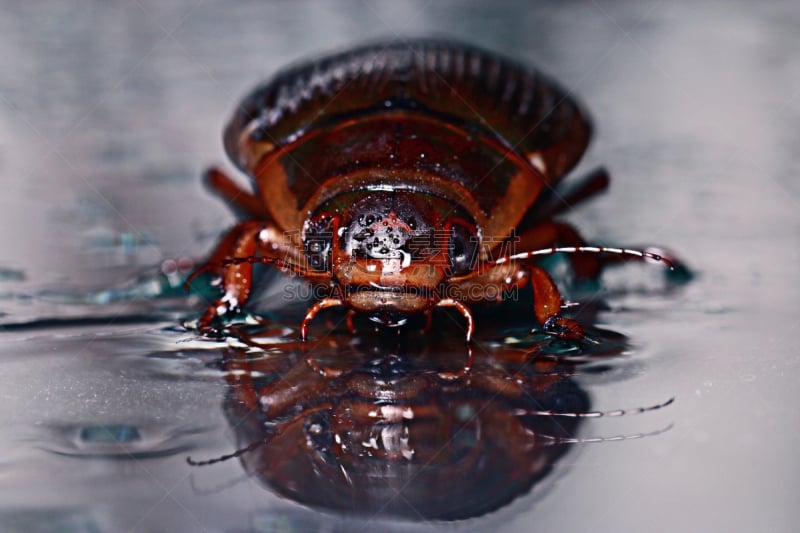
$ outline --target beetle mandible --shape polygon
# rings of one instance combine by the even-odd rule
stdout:
[[[197,321],[201,334],[219,333],[218,324],[246,305],[251,294],[253,264],[266,263],[297,274],[326,292],[308,310],[299,330],[305,341],[310,321],[323,307],[342,306],[387,326],[402,325],[410,314],[429,313],[435,307],[455,307],[467,321],[466,339],[471,340],[474,328],[469,303],[496,298],[503,290],[532,285],[535,317],[546,330],[565,338],[583,338],[583,329],[575,320],[562,316],[563,299],[554,281],[534,260],[541,255],[568,252],[577,271],[590,275],[599,273],[599,253],[671,262],[654,251],[587,246],[570,226],[550,220],[553,213],[608,183],[604,170],[595,171],[578,191],[565,198],[556,191],[557,184],[582,156],[592,135],[589,119],[578,103],[559,86],[535,70],[474,47],[446,41],[416,40],[367,45],[284,70],[249,94],[235,111],[223,134],[226,153],[253,180],[254,192],[245,191],[217,168],[206,172],[207,184],[246,217],[225,235],[202,270],[219,273],[223,293]]]

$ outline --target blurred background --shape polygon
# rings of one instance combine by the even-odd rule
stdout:
[[[799,417],[795,404],[800,378],[797,343],[800,294],[800,155],[800,5],[790,0],[759,3],[737,1],[275,1],[89,0],[20,2],[0,1],[0,336],[0,520],[1,530],[129,531],[226,530],[334,530],[336,521],[282,501],[245,482],[209,497],[196,489],[179,452],[204,440],[203,455],[227,452],[232,445],[220,407],[224,383],[187,358],[161,366],[136,356],[173,348],[187,336],[137,324],[153,307],[130,298],[159,294],[165,287],[156,274],[169,259],[202,257],[234,217],[200,185],[200,172],[211,163],[231,167],[222,150],[221,130],[239,99],[256,84],[284,65],[367,40],[436,35],[461,39],[537,66],[584,102],[594,120],[596,136],[577,173],[604,164],[613,174],[610,192],[567,216],[592,244],[666,245],[691,266],[697,276],[680,290],[641,294],[660,280],[638,267],[609,273],[606,286],[620,286],[600,321],[631,338],[634,346],[614,383],[596,383],[590,390],[596,408],[632,407],[677,396],[675,405],[651,418],[589,425],[588,434],[633,433],[674,421],[669,433],[640,441],[585,446],[560,461],[553,485],[537,497],[454,528],[505,531],[795,531],[797,520]],[[76,460],[74,429],[96,420],[149,428],[162,459],[114,464]],[[237,463],[198,476],[212,486],[237,477]],[[92,315],[98,322],[78,327],[56,327],[59,319]]]

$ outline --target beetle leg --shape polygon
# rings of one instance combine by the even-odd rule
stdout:
[[[508,291],[515,288],[521,288],[530,283],[534,294],[534,312],[537,320],[546,331],[567,339],[580,339],[584,337],[583,328],[574,320],[561,316],[560,312],[563,306],[563,300],[555,283],[547,272],[540,267],[527,263],[505,261],[491,266],[478,275],[462,282],[453,288],[453,292],[464,296],[466,301],[501,301]]]
[[[598,167],[575,179],[560,183],[558,187],[544,194],[541,205],[538,201],[532,214],[537,218],[533,220],[544,221],[564,212],[606,190],[610,182],[610,177],[606,169],[602,167]]]
[[[435,305],[438,307],[455,307],[460,312],[467,322],[466,339],[467,343],[471,342],[471,339],[474,332],[474,321],[470,310],[463,302],[450,298],[443,298]]]
[[[540,267],[532,265],[528,267],[534,295],[534,308],[537,319],[545,330],[561,338],[570,339],[581,339],[585,336],[583,328],[577,321],[559,315],[564,301],[555,283],[548,273]]]
[[[249,299],[252,282],[252,264],[245,264],[224,266],[223,262],[231,258],[255,256],[259,233],[265,226],[260,222],[244,222],[236,225],[229,231],[209,258],[206,268],[217,270],[221,276],[223,296],[208,307],[198,322],[198,328],[201,333],[216,333],[212,325],[215,320],[231,311],[236,311]]]
[[[339,299],[335,298],[323,298],[310,307],[305,316],[301,324],[300,333],[303,341],[307,340],[308,327],[310,323],[319,311],[327,307],[342,306],[343,302]]]
[[[471,299],[487,299],[489,289],[494,289],[495,298],[501,298],[497,287],[494,283],[504,286],[520,286],[521,273],[528,272],[534,293],[536,317],[546,330],[563,338],[581,339],[585,336],[582,327],[574,320],[562,317],[559,312],[564,303],[553,280],[545,270],[529,263],[539,257],[558,253],[581,254],[606,254],[637,258],[641,260],[664,263],[671,271],[677,268],[670,259],[648,250],[592,246],[571,246],[569,247],[547,247],[503,256],[480,265],[478,277],[473,277],[464,284]],[[472,295],[471,287],[477,286],[484,289],[483,294]],[[514,270],[508,270],[513,264],[521,264]]]
[[[203,334],[216,333],[212,325],[217,318],[233,310],[238,310],[239,306],[244,304],[250,296],[252,265],[236,265],[228,267],[222,266],[222,261],[234,257],[254,256],[256,247],[256,236],[263,226],[261,223],[245,222],[236,225],[225,236],[209,258],[206,269],[216,270],[220,274],[223,292],[223,296],[208,306],[198,323],[198,330]]]
[[[469,374],[474,364],[474,354],[471,342],[474,331],[474,320],[469,307],[462,302],[451,298],[444,298],[436,304],[436,307],[455,307],[462,315],[465,319],[467,324],[466,336],[467,348],[467,358],[463,367],[458,372],[446,371],[439,372],[438,375],[441,379],[452,380],[459,379]],[[426,328],[430,327],[431,319],[431,314],[429,310],[426,314],[428,315],[427,319]]]
[[[191,276],[187,283],[197,274],[208,269],[220,273],[223,296],[208,307],[198,322],[198,328],[201,333],[208,334],[218,333],[213,324],[217,319],[232,311],[237,311],[249,300],[252,284],[253,263],[272,263],[310,278],[316,275],[329,279],[328,273],[311,273],[302,267],[303,254],[286,237],[273,226],[260,221],[250,221],[237,224],[222,240],[208,260],[207,265]]]
[[[516,227],[520,235],[530,229],[543,223],[551,221],[556,216],[574,208],[581,203],[592,198],[606,189],[611,181],[607,171],[603,168],[599,167],[577,178],[558,183],[555,187],[544,190],[518,223]]]
[[[242,211],[250,218],[261,220],[271,220],[271,216],[259,197],[243,189],[233,180],[221,170],[215,167],[211,167],[204,172],[204,182],[213,192],[219,196],[235,210]]]

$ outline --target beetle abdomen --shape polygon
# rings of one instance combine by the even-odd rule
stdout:
[[[256,89],[244,99],[225,130],[225,147],[231,159],[247,172],[252,164],[241,150],[242,136],[245,132],[249,140],[279,146],[292,141],[317,126],[382,111],[387,108],[417,110],[464,129],[492,135],[504,145],[528,160],[552,183],[574,166],[586,148],[590,131],[589,123],[577,104],[559,87],[537,71],[472,46],[437,40],[413,40],[373,44],[287,69]]]

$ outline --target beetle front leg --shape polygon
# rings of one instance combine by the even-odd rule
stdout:
[[[527,263],[506,262],[491,266],[476,276],[462,282],[454,288],[454,293],[461,295],[463,300],[473,302],[499,300],[509,289],[522,288],[530,283],[534,294],[534,313],[537,320],[547,332],[566,339],[581,339],[585,336],[583,328],[577,321],[562,316],[563,299],[555,283],[548,273],[540,267]]]
[[[200,333],[208,335],[217,333],[214,323],[220,318],[229,313],[238,311],[249,299],[252,283],[252,264],[244,264],[224,266],[224,261],[233,258],[255,256],[259,234],[265,226],[260,222],[244,222],[236,225],[228,232],[211,255],[208,260],[206,269],[214,271],[219,274],[223,295],[208,307],[199,320],[197,326]]]
[[[547,332],[565,339],[583,339],[585,335],[583,327],[575,320],[564,317],[560,314],[563,304],[563,299],[555,283],[549,274],[539,266],[529,266],[530,280],[534,294],[534,306],[537,319]]]
[[[564,301],[556,284],[552,278],[543,268],[529,264],[522,264],[507,263],[499,265],[495,265],[486,272],[488,276],[488,282],[503,286],[505,288],[522,287],[529,282],[533,290],[534,302],[534,313],[538,322],[545,331],[560,338],[580,340],[585,337],[584,329],[578,322],[572,319],[562,316],[561,311],[564,305]]]
[[[228,232],[211,255],[205,267],[196,273],[208,270],[218,273],[221,279],[222,296],[209,306],[199,320],[197,327],[202,334],[217,334],[218,330],[214,325],[217,320],[233,312],[238,312],[247,302],[251,296],[253,263],[274,261],[282,266],[290,268],[303,259],[293,244],[280,232],[270,224],[258,221],[251,221],[238,224]]]

